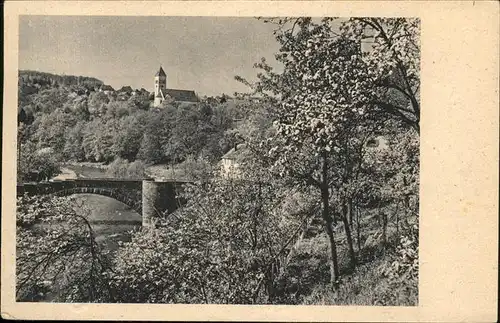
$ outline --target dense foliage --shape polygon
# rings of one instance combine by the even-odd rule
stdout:
[[[146,168],[144,162],[137,160],[133,162],[129,163],[125,160],[120,158],[117,158],[110,164],[106,171],[106,173],[112,177],[116,178],[141,179],[145,177],[145,172]]]
[[[163,225],[156,229],[135,235],[132,242],[124,244],[116,259],[117,265],[113,278],[113,283],[123,302],[133,299],[138,302],[224,303],[238,303],[249,304],[274,302],[279,295],[274,291],[283,265],[283,261],[303,223],[295,214],[288,214],[283,207],[291,199],[285,197],[288,193],[274,184],[262,182],[235,181],[230,179],[215,178],[201,185],[191,187],[186,194],[190,202]]]
[[[277,25],[275,35],[281,47],[276,59],[282,63],[285,71],[277,73],[263,60],[255,66],[262,69],[257,83],[251,85],[255,92],[261,94],[274,104],[275,108],[273,115],[276,132],[269,154],[280,175],[293,178],[301,185],[313,185],[320,191],[324,228],[329,240],[330,282],[336,285],[341,277],[333,226],[339,218],[343,222],[352,268],[357,262],[353,244],[352,229],[354,209],[361,205],[360,197],[383,201],[381,188],[388,181],[398,181],[390,176],[397,176],[389,171],[383,175],[377,176],[384,168],[380,159],[371,161],[371,167],[366,167],[372,156],[367,148],[368,141],[378,135],[395,136],[400,132],[409,133],[409,126],[419,131],[418,67],[420,54],[418,38],[419,21],[414,19],[367,19],[355,18],[342,22],[339,30],[333,29],[332,18],[325,18],[317,23],[310,18],[279,18],[266,20]],[[418,174],[418,158],[413,157],[405,167]],[[399,97],[389,90],[397,90],[406,100],[396,102]],[[362,44],[367,38],[372,41],[368,51]],[[386,242],[386,230],[384,225],[383,235]]]

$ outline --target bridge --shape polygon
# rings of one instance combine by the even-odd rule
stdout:
[[[111,197],[125,204],[137,212],[142,215],[142,226],[146,227],[154,225],[154,219],[173,212],[185,202],[179,196],[179,195],[187,181],[157,181],[153,179],[131,180],[127,180],[104,178],[96,178],[90,179],[86,178],[82,179],[56,180],[49,182],[17,184],[17,196],[22,196],[26,194],[30,196],[51,194],[57,196],[68,196],[74,194],[96,194]]]

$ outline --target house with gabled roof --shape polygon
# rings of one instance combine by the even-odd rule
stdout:
[[[117,91],[118,92],[123,92],[129,94],[131,94],[133,90],[130,86],[124,86]]]
[[[106,93],[104,94],[109,94],[113,92],[114,92],[113,86],[112,88],[110,85],[104,85],[104,84],[100,87],[99,91],[102,92]]]
[[[219,162],[221,174],[225,177],[234,178],[240,178],[242,174],[242,163],[248,159],[250,152],[246,144],[242,143],[243,144],[237,144],[232,148],[222,157],[220,162]]]
[[[165,72],[160,65],[160,68],[154,77],[154,90],[155,88],[154,97],[154,107],[159,107],[163,101],[173,102],[190,103],[194,103],[199,102],[198,98],[194,91],[190,90],[172,89],[167,88],[167,76]]]

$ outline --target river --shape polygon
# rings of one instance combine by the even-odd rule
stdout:
[[[118,241],[129,241],[131,236],[130,232],[140,229],[142,221],[141,215],[123,203],[109,197],[92,194],[77,194],[72,197],[79,205],[83,205],[83,208],[76,210],[82,215],[88,218],[96,235],[96,240],[102,247],[111,251],[115,251],[118,247]],[[68,165],[62,168],[62,172],[56,179],[86,178],[102,178],[109,177],[102,168],[78,165]]]

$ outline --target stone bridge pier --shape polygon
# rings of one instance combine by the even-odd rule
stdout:
[[[180,183],[172,182],[159,182],[152,179],[146,179],[142,181],[142,226],[147,227],[154,226],[157,218],[161,216],[164,212],[171,213],[181,206],[183,203],[178,197],[179,190],[182,189]]]

